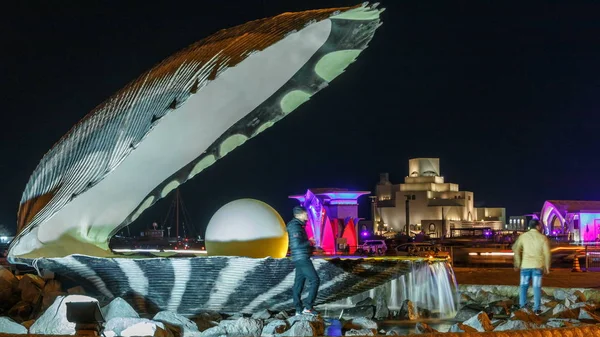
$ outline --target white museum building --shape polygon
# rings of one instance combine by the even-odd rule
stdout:
[[[412,234],[423,231],[432,237],[440,237],[444,232],[446,237],[453,236],[459,236],[470,229],[481,229],[502,230],[505,226],[505,208],[474,208],[474,193],[469,191],[461,191],[458,184],[445,182],[444,178],[440,173],[440,158],[415,158],[409,160],[408,175],[401,184],[394,184],[390,182],[388,173],[381,174],[379,182],[376,186],[376,196],[373,200],[376,228],[385,231],[405,232],[407,219],[406,214],[407,206],[409,211],[409,228]]]

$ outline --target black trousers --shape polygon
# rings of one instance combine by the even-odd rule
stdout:
[[[312,309],[316,298],[318,289],[320,284],[320,280],[318,275],[310,258],[294,261],[295,269],[295,280],[293,288],[293,302],[297,312],[301,311],[305,308]],[[301,296],[306,281],[308,281],[308,295],[303,303]]]

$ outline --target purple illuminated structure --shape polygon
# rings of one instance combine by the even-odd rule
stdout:
[[[309,219],[309,226],[307,226],[307,232],[309,236],[314,238],[316,246],[321,248],[329,253],[335,251],[335,246],[338,238],[344,238],[349,246],[356,246],[358,240],[356,236],[357,231],[355,227],[359,220],[358,215],[358,198],[363,195],[367,195],[372,192],[366,191],[352,191],[344,189],[322,188],[310,189],[303,195],[293,195],[288,198],[297,199],[301,205],[307,208]]]
[[[316,247],[322,247],[322,230],[325,214],[322,203],[320,199],[315,196],[312,191],[308,189],[304,197],[304,201],[300,203],[307,209],[309,221],[310,231],[311,229]]]
[[[600,201],[551,200],[549,200],[544,203],[541,214],[540,219],[544,225],[546,234],[553,235],[563,235],[574,241],[587,242],[597,241],[600,237]]]
[[[315,188],[313,189],[309,189],[310,194],[318,198],[330,217],[331,218],[338,218],[342,219],[347,217],[358,218],[358,200],[361,196],[371,194],[371,191],[351,191],[346,189],[328,188]],[[292,195],[288,198],[297,199],[302,206],[306,204],[308,191],[306,195]]]

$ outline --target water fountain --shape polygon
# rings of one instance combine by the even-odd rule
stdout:
[[[348,309],[354,307],[361,302],[369,298],[376,300],[383,300],[388,310],[399,314],[407,305],[407,300],[411,301],[415,308],[424,309],[430,313],[430,317],[441,319],[453,318],[456,314],[458,308],[457,291],[457,286],[453,271],[449,264],[440,260],[433,263],[424,263],[418,260],[408,260],[410,267],[406,274],[396,275],[386,282],[367,291],[333,302],[321,305],[320,308],[325,312],[330,312],[329,316],[343,309]]]

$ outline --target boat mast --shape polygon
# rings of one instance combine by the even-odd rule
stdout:
[[[176,235],[177,241],[179,238],[179,199],[179,190],[177,187],[176,192]]]

